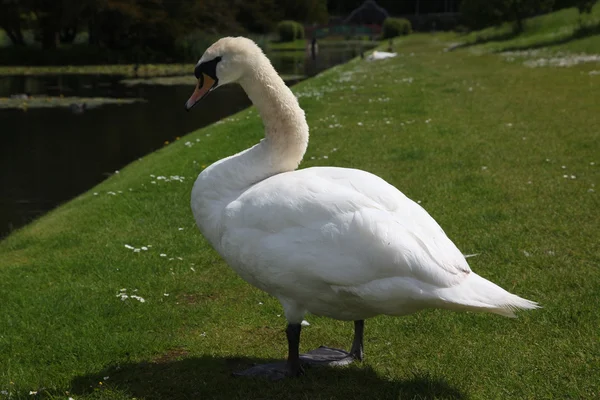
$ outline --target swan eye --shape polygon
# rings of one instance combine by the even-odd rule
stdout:
[[[216,67],[221,58],[222,57],[217,57],[210,61],[198,64],[193,72],[198,81],[198,83],[192,95],[185,104],[185,108],[188,112],[193,107],[204,97],[218,86],[218,79],[216,76]]]
[[[222,60],[222,56],[218,56],[211,60],[199,64],[195,67],[194,74],[198,80],[202,77],[204,73],[217,81],[216,72],[216,68],[218,63]]]

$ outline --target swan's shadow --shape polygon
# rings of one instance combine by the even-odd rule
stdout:
[[[117,391],[128,396],[150,400],[187,399],[304,399],[308,398],[349,399],[466,399],[466,395],[443,380],[427,375],[416,375],[410,379],[397,381],[389,380],[377,375],[370,366],[360,365],[341,368],[320,367],[308,369],[304,377],[274,382],[258,378],[232,377],[232,372],[244,369],[256,363],[267,363],[275,360],[253,360],[246,358],[231,358],[204,356],[175,360],[160,360],[152,362],[130,363],[108,368],[94,374],[77,377],[71,382],[72,394],[82,395],[104,390]],[[108,377],[102,385],[98,383]]]

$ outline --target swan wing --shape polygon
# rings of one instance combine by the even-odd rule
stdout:
[[[450,287],[471,271],[464,257],[436,222],[425,210],[382,179],[365,171],[337,168],[310,168],[274,176],[251,187],[225,208],[223,231],[219,250],[232,266],[241,265],[236,270],[247,280],[264,289],[300,282],[315,286],[320,284],[339,287],[353,287],[388,278],[406,278],[437,287]]]

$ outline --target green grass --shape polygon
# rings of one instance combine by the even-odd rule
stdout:
[[[0,76],[13,75],[43,75],[66,74],[83,74],[106,75],[119,75],[132,77],[137,75],[143,77],[156,77],[189,74],[189,71],[193,70],[195,64],[141,64],[136,72],[135,64],[123,64],[119,65],[99,65],[77,66],[68,65],[62,66],[0,66]]]
[[[561,51],[597,53],[600,46],[600,2],[597,2],[590,14],[583,14],[580,24],[578,9],[574,8],[566,9],[532,18],[526,20],[524,32],[518,35],[513,34],[513,25],[508,23],[498,27],[492,27],[465,35],[461,40],[466,44],[474,46],[472,50],[484,52],[496,52],[510,50],[524,50],[540,48],[551,51]]]
[[[317,40],[320,47],[360,47],[358,46],[372,47],[374,43],[368,40],[361,40],[357,39],[353,40],[348,40],[337,38],[325,38]],[[291,42],[281,42],[273,41],[268,43],[267,49],[272,51],[293,50],[306,50],[310,45],[310,40],[304,39],[299,39]]]
[[[598,295],[600,288],[598,233],[599,132],[598,93],[600,77],[586,74],[595,66],[588,64],[567,68],[528,68],[518,63],[506,63],[497,54],[475,54],[467,50],[443,51],[457,37],[415,35],[397,42],[397,58],[371,63],[359,59],[335,68],[294,87],[311,127],[311,142],[302,167],[330,165],[365,169],[383,177],[426,208],[465,254],[481,253],[469,261],[474,270],[516,294],[539,302],[545,308],[523,314],[516,320],[490,315],[431,310],[402,318],[379,317],[366,321],[366,362],[341,369],[309,370],[303,378],[275,383],[230,377],[231,372],[262,360],[281,359],[286,355],[285,324],[278,302],[240,280],[197,232],[188,204],[194,177],[208,164],[255,144],[262,136],[262,124],[253,108],[193,133],[119,171],[104,182],[0,242],[0,391],[10,392],[10,399],[141,399],[278,398],[469,399],[592,399],[600,396],[600,360]],[[320,345],[349,347],[353,325],[310,315],[301,342],[302,352]],[[117,297],[121,289],[144,298],[145,302]],[[153,247],[135,252],[124,245]],[[185,179],[161,179],[177,175]]]

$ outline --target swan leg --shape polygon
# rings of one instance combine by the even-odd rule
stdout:
[[[284,362],[256,365],[246,370],[234,373],[233,376],[257,376],[266,377],[272,380],[279,380],[289,377],[297,377],[304,373],[302,365],[339,366],[351,364],[354,360],[363,361],[363,355],[364,320],[358,320],[354,322],[354,338],[350,352],[338,349],[322,346],[305,354],[299,354],[299,346],[301,330],[301,324],[288,324],[286,331],[288,343],[288,360]]]
[[[354,322],[355,332],[352,346],[350,351],[350,355],[355,359],[359,361],[362,361],[364,357],[363,341],[364,335],[364,320],[358,320]]]
[[[286,331],[286,333],[288,344],[287,376],[298,376],[304,373],[302,368],[300,359],[299,354],[299,347],[301,328],[301,324],[288,324]]]
[[[295,377],[304,374],[299,353],[299,345],[301,329],[301,324],[288,324],[286,331],[286,334],[288,342],[288,357],[287,362],[272,363],[268,364],[256,365],[246,370],[233,373],[234,376],[259,376],[266,377],[272,380],[280,380],[287,377]]]
[[[362,361],[363,359],[364,320],[358,320],[353,322],[355,329],[353,343],[350,352],[347,352],[343,350],[322,346],[305,354],[300,355],[300,358],[303,363],[310,365],[315,365],[338,366],[351,364],[354,360]]]

